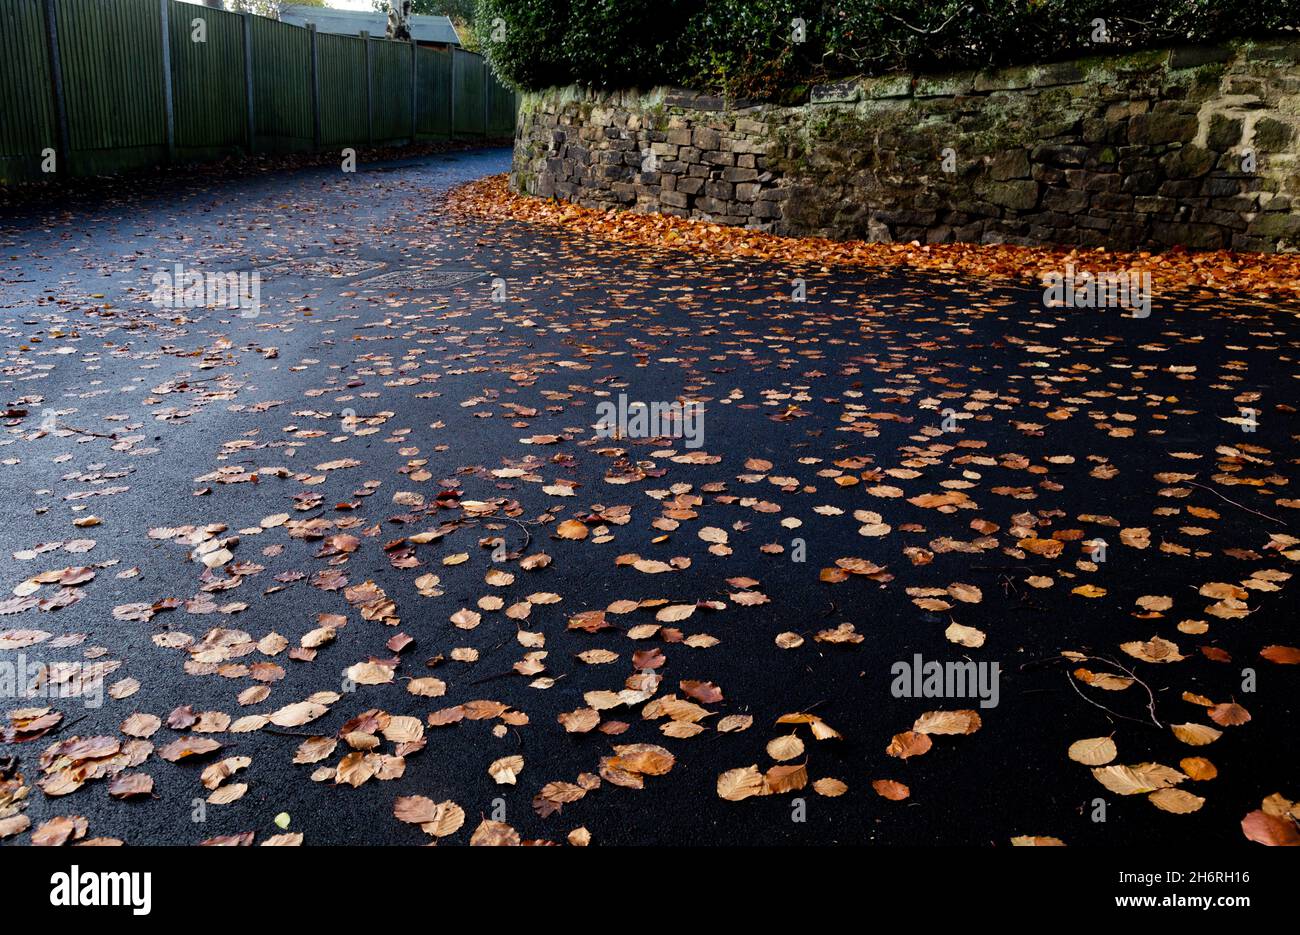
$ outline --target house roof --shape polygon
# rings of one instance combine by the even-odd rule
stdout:
[[[315,23],[318,32],[343,35],[356,35],[364,31],[375,37],[384,37],[387,26],[387,14],[380,12],[355,11],[292,5],[285,5],[279,17],[282,22],[300,26]],[[450,19],[445,16],[415,15],[409,18],[412,37],[416,42],[440,43],[460,45],[460,40]]]

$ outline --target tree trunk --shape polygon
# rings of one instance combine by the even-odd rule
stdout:
[[[389,0],[389,6],[386,31],[387,38],[410,42],[411,37],[409,22],[411,14],[411,0]]]

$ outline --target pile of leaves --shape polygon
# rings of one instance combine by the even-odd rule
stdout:
[[[1071,265],[1077,270],[1149,272],[1155,292],[1196,289],[1207,295],[1300,298],[1300,254],[1243,254],[1227,251],[1191,252],[1176,250],[1162,253],[977,244],[878,243],[789,237],[673,216],[588,208],[566,202],[536,198],[511,192],[505,174],[480,179],[455,189],[448,198],[453,212],[484,220],[510,220],[555,226],[621,244],[726,257],[776,261],[794,266],[907,267],[942,274],[954,273],[993,280],[1040,280]]]

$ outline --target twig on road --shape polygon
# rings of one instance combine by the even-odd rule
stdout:
[[[1090,704],[1104,711],[1110,716],[1126,720],[1139,724],[1148,725],[1147,721],[1117,712],[1084,695],[1076,684],[1071,674],[1068,671],[1064,673],[1067,681],[1078,695]]]
[[[1151,720],[1145,720],[1118,713],[1083,694],[1069,671],[1064,673],[1073,690],[1087,702],[1115,717],[1145,725],[1153,725],[1162,730],[1164,726],[1157,716],[1155,705],[1155,697],[1149,685],[1136,675],[1134,671],[1113,659],[1093,656],[1077,652],[1074,656],[1083,660],[1104,663],[1125,673],[1136,683],[1142,686],[1148,695],[1148,710]],[[1031,660],[1018,666],[1020,671],[1041,666],[1058,664],[1070,657],[1062,656],[1052,656],[1046,658]]]
[[[1285,521],[1254,510],[1228,498],[1212,488],[1192,481],[1186,481],[1190,485],[1211,492],[1225,501],[1245,511],[1279,524],[1286,526],[1287,524]]]
[[[114,440],[118,440],[118,435],[115,433],[104,434],[82,429],[72,426],[55,422],[54,429],[61,429],[86,436]]]
[[[1136,683],[1142,686],[1148,696],[1148,711],[1150,715],[1150,723],[1160,729],[1164,728],[1156,713],[1154,694],[1148,684],[1136,675],[1134,671],[1114,660],[1104,657],[1096,657],[1088,655],[1083,655],[1084,660],[1105,663],[1125,673]],[[1084,695],[1076,684],[1070,672],[1066,671],[1065,675],[1071,686],[1079,696],[1089,703],[1116,717],[1142,724],[1149,723],[1140,719],[1118,713]]]

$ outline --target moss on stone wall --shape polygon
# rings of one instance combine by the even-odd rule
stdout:
[[[883,76],[813,88],[807,105],[738,107],[718,98],[670,88],[605,94],[568,87],[524,96],[512,183],[523,190],[593,205],[633,207],[785,232],[849,238],[1000,241],[1086,245],[1232,247],[1263,250],[1300,248],[1300,94],[1288,72],[1300,58],[1300,44],[1239,45],[1158,50],[999,70],[922,76]],[[1256,169],[1243,171],[1240,164],[1248,150],[1258,153]]]

